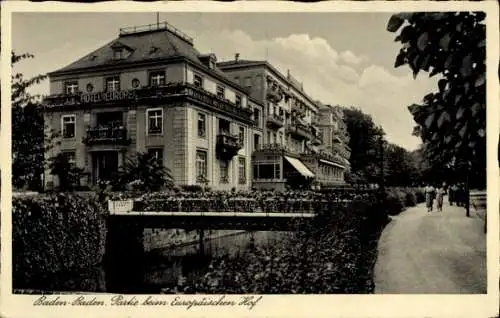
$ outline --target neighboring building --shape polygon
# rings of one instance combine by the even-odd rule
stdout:
[[[240,84],[249,90],[251,97],[261,102],[264,106],[264,116],[265,124],[263,128],[264,140],[255,150],[253,154],[253,186],[257,188],[282,190],[289,186],[308,183],[327,185],[334,183],[344,183],[343,174],[348,165],[340,157],[328,152],[328,148],[321,148],[322,140],[319,133],[320,111],[321,103],[314,101],[304,90],[302,84],[293,78],[288,70],[287,76],[282,74],[274,67],[266,61],[258,61],[240,60],[237,53],[234,60],[217,63],[218,67]]]
[[[121,29],[118,38],[71,64],[50,74],[50,96],[45,99],[45,124],[61,133],[61,143],[46,153],[46,159],[60,152],[66,153],[71,161],[86,171],[89,177],[83,183],[94,184],[99,180],[110,179],[129,154],[137,152],[150,152],[161,160],[171,171],[177,185],[205,184],[214,189],[248,189],[251,185],[251,156],[255,145],[262,141],[263,113],[262,103],[249,97],[247,91],[230,79],[217,68],[215,54],[200,54],[193,45],[193,40],[167,23]],[[46,185],[57,185],[57,179],[46,172]]]

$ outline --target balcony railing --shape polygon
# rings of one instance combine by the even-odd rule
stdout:
[[[290,153],[291,151],[289,148],[284,145],[276,143],[267,143],[265,144],[259,144],[256,149],[255,152],[261,152],[278,153],[282,154],[286,153]]]
[[[267,125],[272,128],[272,127],[276,128],[280,128],[284,126],[284,117],[283,115],[273,114],[269,114],[267,118]]]
[[[269,88],[267,91],[267,98],[271,101],[276,103],[280,102],[283,98],[283,94],[281,94],[278,88]]]
[[[288,129],[287,129],[290,134],[297,137],[305,139],[312,139],[312,135],[309,128],[309,127],[302,124],[297,123],[289,125],[288,124]]]
[[[79,93],[75,95],[57,94],[51,95],[45,98],[43,103],[45,107],[49,108],[54,107],[82,105],[97,104],[122,104],[126,102],[138,104],[145,103],[151,103],[182,102],[186,100],[194,102],[214,111],[223,113],[232,117],[235,117],[250,124],[256,124],[252,117],[253,112],[251,109],[238,106],[235,103],[224,98],[221,98],[214,94],[192,84],[186,83],[169,83],[163,86],[146,87],[130,90],[114,92],[100,92],[88,94]]]
[[[86,145],[103,144],[109,144],[130,145],[131,141],[127,136],[127,132],[126,128],[122,127],[101,127],[97,128],[89,128],[86,132],[86,136],[83,141]]]
[[[216,151],[217,155],[220,159],[229,160],[235,156],[242,147],[242,145],[239,140],[238,136],[234,136],[227,133],[221,133],[217,135],[216,147]]]

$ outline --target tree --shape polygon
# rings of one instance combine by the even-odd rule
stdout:
[[[419,178],[417,168],[414,159],[406,149],[394,144],[390,144],[386,147],[385,154],[385,176],[386,184],[390,186],[410,186],[417,182]]]
[[[380,140],[384,133],[380,127],[376,127],[370,115],[363,113],[360,109],[352,107],[348,108],[343,107],[343,112],[347,131],[350,137],[349,144],[351,151],[350,161],[351,165],[351,170],[349,178],[354,182],[361,183],[374,183],[380,180]]]
[[[24,78],[23,74],[19,73],[15,73],[12,77],[12,90],[11,94],[12,108],[12,152],[13,156],[12,177],[13,187],[20,188],[38,189],[41,185],[41,176],[44,170],[44,155],[45,151],[52,147],[57,134],[53,131],[44,128],[42,108],[40,104],[40,96],[36,95],[32,95],[28,92],[29,88],[42,82],[46,77],[46,75],[38,75],[28,79]],[[30,54],[24,54],[18,55],[12,51],[11,60],[13,70],[16,64],[24,60],[33,58],[34,56]]]
[[[114,190],[122,190],[126,189],[127,185],[132,187],[136,190],[143,191],[156,191],[167,188],[174,188],[173,178],[169,169],[163,166],[162,162],[158,160],[153,156],[151,154],[138,152],[134,155],[128,157],[120,168],[112,183]]]
[[[403,13],[392,15],[386,29],[392,33],[401,30],[394,40],[400,42],[403,46],[396,58],[395,67],[409,65],[415,78],[421,71],[428,72],[430,77],[437,75],[441,76],[438,82],[438,91],[424,96],[422,105],[412,104],[409,109],[417,124],[414,133],[422,138],[426,146],[425,150],[432,163],[451,168],[467,177],[471,177],[477,186],[486,185],[486,90],[485,59],[486,55],[485,12],[445,12],[443,13]],[[470,171],[479,172],[472,175]]]
[[[59,183],[58,189],[61,191],[70,191],[75,189],[75,187],[80,185],[80,180],[83,175],[84,170],[70,163],[67,157],[64,153],[58,153],[55,157],[51,158],[49,166],[52,175],[57,175]]]

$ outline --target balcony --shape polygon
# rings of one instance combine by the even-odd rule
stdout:
[[[127,138],[127,132],[126,128],[122,127],[103,127],[99,128],[91,128],[87,129],[86,133],[86,137],[83,139],[83,143],[87,145],[113,144],[126,146],[131,143],[131,139]]]
[[[80,93],[75,95],[57,94],[48,96],[44,99],[43,104],[46,109],[56,109],[74,106],[109,105],[124,105],[125,102],[132,104],[177,104],[181,107],[186,101],[197,104],[212,111],[218,112],[240,120],[249,124],[256,124],[252,118],[252,110],[248,108],[243,108],[224,98],[221,98],[214,94],[192,84],[179,82],[174,82],[163,86],[147,87],[116,92],[100,92],[85,94]]]
[[[284,117],[283,115],[273,114],[269,114],[267,118],[267,123],[268,127],[273,128],[282,128],[284,125]]]
[[[272,102],[277,103],[278,103],[283,99],[283,95],[278,88],[268,88],[267,91],[267,99]]]
[[[283,154],[291,152],[289,148],[288,148],[284,145],[276,143],[268,143],[266,144],[259,144],[255,151],[256,152],[275,153]]]
[[[231,135],[227,133],[221,133],[217,135],[216,146],[216,154],[219,159],[227,160],[231,160],[238,152],[242,147],[241,143],[239,141],[239,137]]]
[[[312,134],[310,133],[310,129],[306,126],[302,124],[297,123],[292,125],[288,125],[288,127],[287,131],[293,136],[303,139],[312,139]]]

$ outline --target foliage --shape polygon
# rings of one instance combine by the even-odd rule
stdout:
[[[100,263],[104,252],[105,230],[105,217],[107,212],[97,201],[94,197],[84,197],[66,194],[13,198],[12,219],[13,278],[13,288],[32,288],[45,290],[49,289],[56,290],[60,288],[53,279],[61,273],[74,273],[79,274]],[[76,284],[73,288],[86,288]]]
[[[59,181],[59,185],[58,190],[63,191],[70,191],[76,189],[80,184],[80,180],[84,173],[84,169],[78,167],[68,161],[68,157],[63,153],[59,153],[59,154],[52,158],[51,158],[49,166],[51,170],[51,174],[57,176]]]
[[[187,293],[197,292],[202,293],[287,293],[296,294],[325,293],[335,294],[348,293],[369,293],[373,291],[372,271],[376,256],[377,239],[387,220],[376,198],[364,198],[344,207],[319,214],[316,220],[303,230],[273,244],[263,247],[248,246],[243,252],[235,257],[221,256],[212,260],[207,274],[182,290]]]
[[[405,208],[405,204],[406,194],[402,191],[399,189],[395,188],[387,190],[387,194],[386,199],[385,206],[389,215],[396,215],[402,212]]]
[[[146,192],[174,188],[173,178],[169,169],[165,167],[162,163],[149,153],[141,153],[139,152],[127,158],[124,163],[120,168],[116,176],[112,182],[113,190],[124,190],[127,185],[131,186],[134,190]]]
[[[426,149],[430,157],[438,161],[432,164],[448,165],[456,169],[478,171],[483,173],[475,177],[485,184],[486,152],[486,60],[485,12],[442,12],[438,13],[403,13],[392,15],[386,28],[391,32],[400,31],[395,40],[403,45],[396,59],[395,66],[409,65],[415,78],[421,71],[428,72],[431,77],[439,74],[438,91],[424,96],[422,105],[410,105],[409,109],[417,124],[415,134],[420,136],[426,144]],[[465,168],[459,166],[463,161]]]
[[[415,161],[410,152],[403,148],[394,144],[389,144],[385,147],[384,162],[385,166],[384,170],[384,174],[386,185],[391,186],[410,186],[419,181],[419,173]]]
[[[347,131],[350,137],[349,144],[348,144],[351,149],[350,163],[351,165],[351,174],[348,178],[352,181],[362,183],[374,183],[380,180],[380,139],[384,133],[381,128],[376,127],[370,115],[364,113],[359,109],[351,107],[349,108],[343,108],[343,115]]]
[[[32,95],[28,92],[31,87],[40,83],[47,77],[44,75],[38,75],[32,78],[26,79],[19,73],[15,73],[12,77],[12,91],[11,95],[12,103],[12,152],[13,156],[12,175],[12,180],[14,188],[25,188],[37,190],[41,187],[41,181],[40,177],[44,171],[44,153],[50,149],[57,141],[58,134],[52,130],[44,128],[43,114],[38,95]],[[23,54],[19,55],[12,52],[11,62],[14,70],[16,64],[24,60],[33,58],[32,54]]]

